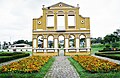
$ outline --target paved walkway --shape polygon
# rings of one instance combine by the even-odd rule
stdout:
[[[99,56],[93,54],[92,56],[102,59],[107,60],[111,62],[113,62],[117,64],[120,64],[120,61],[119,60],[115,60],[110,58]]]
[[[70,62],[67,58],[69,57],[65,56],[58,56],[54,58],[56,58],[56,59],[53,64],[51,68],[45,76],[44,78],[80,78],[77,72],[74,67],[70,64]]]

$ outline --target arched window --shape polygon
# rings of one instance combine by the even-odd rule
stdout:
[[[53,16],[54,12],[52,11],[48,11],[47,14],[52,14]]]
[[[62,11],[58,11],[57,16],[57,29],[60,30],[64,30],[65,28],[65,21],[64,12]]]
[[[59,36],[59,40],[58,47],[60,48],[64,48],[64,36],[62,35]]]
[[[69,11],[68,14],[68,26],[75,26],[75,15],[74,11]]]
[[[43,48],[43,36],[39,36],[38,39],[38,48]]]
[[[54,27],[54,13],[52,11],[48,11],[47,16],[47,21],[46,24],[47,22],[47,27]]]
[[[70,35],[69,38],[69,46],[70,48],[74,48],[75,46],[75,39],[74,35]]]
[[[54,48],[54,41],[53,36],[49,35],[51,36],[48,36],[48,48]]]
[[[85,48],[86,44],[86,40],[84,35],[80,35],[80,48]]]

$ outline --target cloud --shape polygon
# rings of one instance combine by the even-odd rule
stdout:
[[[31,40],[32,38],[32,20],[33,18],[37,18],[41,16],[42,16],[42,5],[45,5],[45,7],[50,6],[59,2],[63,2],[68,4],[70,5],[77,6],[78,3],[80,7],[80,15],[84,16],[85,17],[90,17],[91,27],[91,36],[94,37],[102,36],[102,37],[113,32],[114,31],[118,28],[120,28],[120,15],[119,17],[120,11],[120,4],[119,6],[120,0],[73,0],[52,0],[0,0],[0,36],[1,36],[0,41],[9,41],[11,36],[12,41],[20,39]]]

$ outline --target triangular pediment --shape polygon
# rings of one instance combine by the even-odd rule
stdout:
[[[59,2],[59,3],[52,5],[46,8],[59,8],[60,6],[60,8],[64,7],[69,8],[75,8],[75,7],[62,2]]]

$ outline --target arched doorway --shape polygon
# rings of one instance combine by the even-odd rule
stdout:
[[[59,40],[58,47],[60,48],[64,48],[64,36],[62,35],[59,36]]]
[[[64,56],[64,45],[65,47],[64,40],[64,36],[62,35],[61,34],[58,38],[58,46],[60,49],[59,50],[59,54],[60,56]]]
[[[85,48],[86,46],[86,37],[84,35],[80,35],[80,48]]]
[[[43,36],[38,36],[38,48],[43,48]]]
[[[48,48],[54,48],[54,40],[52,35],[48,36]]]
[[[71,48],[75,48],[75,39],[74,35],[70,35],[69,38],[69,47]]]

